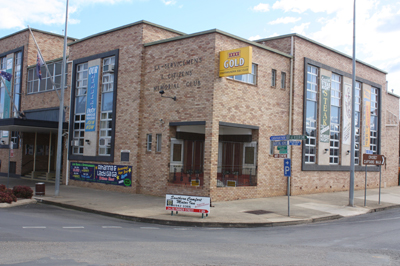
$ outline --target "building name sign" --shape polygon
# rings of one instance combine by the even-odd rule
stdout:
[[[181,82],[181,78],[186,78],[190,77],[194,74],[194,70],[189,70],[185,71],[175,71],[168,73],[160,73],[160,79],[163,80],[162,83],[153,87],[153,90],[156,91],[174,89],[178,89],[185,86],[188,87],[200,87],[202,82],[198,79],[188,80]],[[203,62],[203,57],[196,57],[194,58],[163,64],[159,64],[154,66],[154,71],[171,70],[182,67],[199,64]]]

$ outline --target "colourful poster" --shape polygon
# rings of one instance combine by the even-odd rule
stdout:
[[[6,86],[4,96],[4,101],[3,118],[10,118],[10,108],[11,102],[9,94],[12,90],[11,89],[11,82],[6,80],[5,81]],[[12,74],[13,66],[13,57],[9,58],[7,58],[7,67],[6,72]],[[7,91],[8,89],[8,93]]]
[[[93,66],[89,68],[88,73],[88,90],[87,94],[86,115],[85,130],[86,132],[91,131],[95,131],[96,122],[97,98],[98,82],[98,78],[99,66],[97,65],[98,66]]]
[[[351,127],[352,107],[352,88],[351,84],[345,83],[344,84],[342,102],[343,100],[343,115],[342,113],[343,121],[343,132],[342,143],[345,144],[350,145],[351,143]]]
[[[91,182],[100,183],[130,187],[132,186],[132,166],[118,165],[92,164],[80,163],[71,163],[70,168],[70,179],[73,180]]]
[[[330,139],[330,108],[331,102],[330,98],[331,94],[331,77],[322,75],[321,78],[321,113],[320,134],[320,142],[329,143]]]
[[[363,91],[363,126],[362,143],[363,147],[370,148],[370,130],[371,110],[371,92],[370,88],[364,88]]]

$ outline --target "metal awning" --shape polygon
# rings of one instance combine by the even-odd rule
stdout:
[[[58,122],[41,120],[37,120],[18,118],[8,118],[6,119],[0,119],[0,130],[9,131],[27,132],[48,133],[52,132],[57,134],[58,130]],[[68,123],[63,121],[63,130],[68,130]]]

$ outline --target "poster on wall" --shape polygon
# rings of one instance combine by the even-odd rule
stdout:
[[[252,74],[252,46],[247,46],[249,47],[244,47],[236,49],[223,51],[220,52],[220,59],[219,76],[222,77],[239,75],[248,74]]]
[[[80,181],[100,183],[130,187],[132,186],[132,166],[118,165],[92,164],[82,163],[76,163],[74,162],[70,164],[70,179]]]
[[[343,115],[342,113],[343,119],[343,134],[342,143],[345,144],[350,145],[351,143],[351,126],[352,106],[352,85],[347,83],[344,83],[343,94],[342,101],[343,99]]]
[[[98,66],[93,66],[89,68],[88,73],[89,74],[88,81],[87,103],[86,106],[86,115],[85,130],[86,132],[91,131],[95,131],[96,120],[97,100],[98,80],[98,76],[99,66],[97,65]]]
[[[371,91],[369,87],[364,87],[363,90],[363,118],[362,143],[363,147],[365,147],[369,149],[370,145],[370,130],[371,110]]]
[[[330,104],[331,88],[331,77],[322,75],[321,78],[321,113],[320,134],[320,142],[329,143],[330,139],[330,108],[331,102]]]

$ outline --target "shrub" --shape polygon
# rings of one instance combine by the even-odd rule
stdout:
[[[10,196],[11,195],[3,191],[0,191],[0,203],[7,203],[11,204],[13,200],[14,199]]]
[[[0,192],[4,191],[6,188],[7,187],[3,184],[0,184]]]
[[[30,187],[26,186],[14,186],[13,189],[13,194],[18,198],[31,199],[33,195],[33,191]]]

